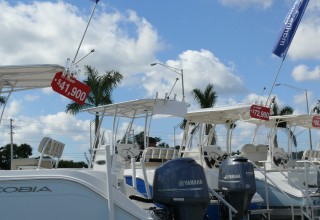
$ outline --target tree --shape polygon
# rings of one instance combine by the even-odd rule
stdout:
[[[66,112],[74,115],[80,112],[80,110],[93,107],[98,107],[96,106],[111,104],[112,102],[112,93],[114,89],[121,81],[123,77],[119,72],[113,70],[107,71],[104,75],[100,76],[99,72],[93,67],[87,65],[85,68],[85,73],[87,77],[84,81],[86,85],[90,86],[91,90],[83,106],[75,102],[69,103],[66,107]],[[95,134],[97,134],[99,122],[99,116],[95,115]]]
[[[6,100],[6,98],[2,96],[0,96],[0,104],[5,104]]]
[[[214,91],[214,87],[212,84],[208,84],[206,88],[202,92],[201,90],[197,88],[192,90],[192,95],[195,100],[196,101],[197,101],[201,108],[210,108],[214,106],[216,102],[217,98],[217,94],[215,90]],[[213,125],[209,124],[204,125],[206,126],[205,131],[206,135],[208,135]],[[216,143],[216,139],[214,134],[212,138],[210,144],[214,144]],[[199,127],[197,126],[193,129],[197,129]]]
[[[294,109],[293,108],[289,106],[285,106],[281,108],[278,105],[276,101],[276,96],[274,96],[271,101],[272,105],[272,114],[271,114],[272,116],[285,115],[289,115],[293,114]],[[285,128],[285,131],[288,132],[288,136],[289,134],[291,139],[292,139],[294,146],[297,146],[297,143],[296,138],[292,131],[288,128],[286,122],[284,122],[280,120],[278,120],[276,126],[279,128]],[[277,135],[276,133],[273,141],[274,143],[274,147],[278,147],[278,144]]]
[[[214,106],[216,102],[217,96],[215,89],[214,91],[214,87],[212,84],[208,84],[204,91],[201,91],[201,90],[197,88],[192,91],[193,98],[197,101],[201,108],[209,108]]]
[[[60,160],[59,163],[58,168],[88,168],[88,166],[85,162],[81,161],[79,162],[75,162],[71,160]]]
[[[135,135],[135,139],[136,143],[140,146],[140,150],[143,150],[144,148],[144,131],[141,132]],[[155,142],[160,142],[162,139],[159,137],[152,137],[157,141]],[[148,137],[147,138],[148,140]]]
[[[312,109],[313,113],[317,114],[320,114],[320,100],[317,100],[317,103],[315,107],[314,105],[313,111]]]
[[[11,144],[8,144],[3,147],[0,147],[0,167],[1,169],[10,170],[11,166],[11,153],[10,155]],[[32,149],[30,145],[26,144],[22,144],[19,146],[16,145],[18,144],[13,144],[13,158],[16,159],[23,158],[27,158],[32,155]]]
[[[158,144],[158,147],[165,148],[169,148],[170,147],[169,144],[166,143],[166,142],[162,142]]]

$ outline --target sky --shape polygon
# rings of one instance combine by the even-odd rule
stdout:
[[[252,103],[257,100],[265,102],[269,96],[276,96],[279,106],[292,106],[297,114],[306,112],[306,93],[310,110],[316,104],[319,97],[320,68],[318,62],[320,58],[320,1],[311,0],[304,15],[281,68],[276,82],[283,85],[272,87],[282,59],[272,54],[279,30],[286,15],[294,4],[294,0],[190,0],[162,1],[140,0],[100,0],[97,6],[80,48],[77,60],[94,50],[96,51],[79,62],[79,68],[83,71],[86,64],[94,67],[102,74],[109,70],[117,70],[125,77],[113,92],[112,96],[114,103],[144,98],[154,98],[157,91],[160,97],[171,90],[177,78],[179,78],[171,93],[182,97],[181,75],[174,72],[160,65],[149,66],[156,62],[183,70],[186,101],[190,104],[189,110],[199,109],[190,92],[196,88],[203,90],[209,83],[213,84],[218,96],[216,106],[233,105],[237,103]],[[8,1],[0,0],[1,13],[0,18],[0,65],[45,64],[58,64],[64,66],[67,58],[73,59],[78,48],[94,6],[94,2],[87,0],[12,0]],[[10,119],[13,119],[13,139],[16,144],[27,143],[33,147],[33,154],[37,155],[38,145],[42,137],[48,136],[66,143],[63,159],[84,160],[90,144],[90,126],[93,116],[85,112],[74,115],[65,113],[66,105],[72,101],[55,92],[50,88],[13,93],[9,99],[0,128],[1,135],[0,146],[10,143]],[[174,131],[181,137],[182,130],[175,131],[174,127],[181,119],[169,120],[167,127],[161,124],[153,130],[155,136],[161,136],[162,140],[172,144]],[[235,142],[238,150],[243,142],[250,142],[252,135],[245,124],[238,127],[241,141]],[[303,150],[308,143],[308,137],[304,133],[301,137],[299,150]],[[313,130],[313,145],[317,146],[319,133]],[[79,79],[85,76],[81,73]]]

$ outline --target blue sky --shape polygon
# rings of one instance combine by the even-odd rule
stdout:
[[[186,99],[191,105],[190,110],[199,108],[190,95],[193,88],[203,89],[212,82],[218,94],[217,106],[254,101],[261,95],[260,100],[266,100],[281,61],[279,57],[272,55],[272,50],[279,30],[285,17],[295,0],[208,0],[168,1],[132,0],[128,1],[118,0],[100,0],[80,50],[78,58],[82,57],[92,49],[96,51],[79,63],[80,70],[85,65],[95,66],[102,74],[107,70],[119,70],[125,77],[113,94],[114,102],[154,97],[156,92],[163,94],[169,91],[179,75],[160,66],[149,66],[155,62],[161,62],[176,68],[183,68]],[[88,0],[42,1],[20,0],[0,1],[1,12],[0,19],[1,34],[0,39],[0,65],[39,64],[57,64],[64,65],[67,57],[73,59],[94,4]],[[89,136],[89,125],[93,117],[85,113],[74,116],[65,114],[65,107],[70,101],[49,89],[20,92],[11,96],[0,129],[3,136],[2,145],[10,142],[8,123],[9,118],[14,118],[14,142],[19,143],[30,143],[33,147],[35,156],[37,153],[37,146],[42,136],[51,136],[66,143],[65,159],[84,160],[83,153],[88,150]],[[295,36],[276,83],[286,84],[308,91],[310,108],[314,106],[319,98],[319,90],[320,70],[318,62],[320,58],[320,19],[318,15],[320,10],[320,1],[311,0]],[[276,95],[280,106],[289,105],[295,108],[295,113],[304,113],[306,109],[305,93],[296,91],[284,85],[273,88],[272,95]],[[154,136],[162,136],[164,141],[172,143],[173,138],[167,129],[156,128]],[[172,92],[181,97],[181,81],[178,81]],[[250,134],[242,133],[243,139],[250,140]],[[318,133],[313,133],[315,145],[318,141]],[[179,120],[169,123],[170,131]],[[302,145],[308,141],[306,137],[301,140]]]

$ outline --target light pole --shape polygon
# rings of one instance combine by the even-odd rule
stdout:
[[[292,89],[299,92],[305,93],[306,102],[307,114],[310,114],[309,109],[308,93],[306,89],[302,89],[297,87],[282,83],[277,83],[279,84],[275,84],[275,86],[280,86],[282,85]],[[309,131],[309,136],[310,148],[312,151],[312,142],[311,131],[312,130],[308,129]]]
[[[183,69],[180,69],[172,67],[162,63],[153,63],[149,65],[153,66],[157,65],[157,64],[162,66],[180,75],[181,76],[182,86],[182,97],[183,95],[182,101],[186,100],[185,99],[184,88],[184,84]]]

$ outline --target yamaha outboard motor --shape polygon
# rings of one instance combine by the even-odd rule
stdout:
[[[218,185],[219,189],[223,192],[226,201],[234,207],[238,212],[237,214],[233,216],[233,219],[240,219],[246,215],[251,202],[253,196],[256,192],[256,188],[254,170],[253,165],[249,162],[247,158],[236,156],[238,157],[230,157],[224,160],[221,165],[219,171],[219,178]],[[227,219],[228,213],[228,209],[222,205],[221,215],[223,219]]]
[[[207,182],[203,168],[192,159],[190,158],[177,158],[179,159],[170,160],[165,163],[155,171],[153,186],[153,201],[162,205],[171,212],[174,220],[202,220],[206,209],[209,204],[210,199]]]

